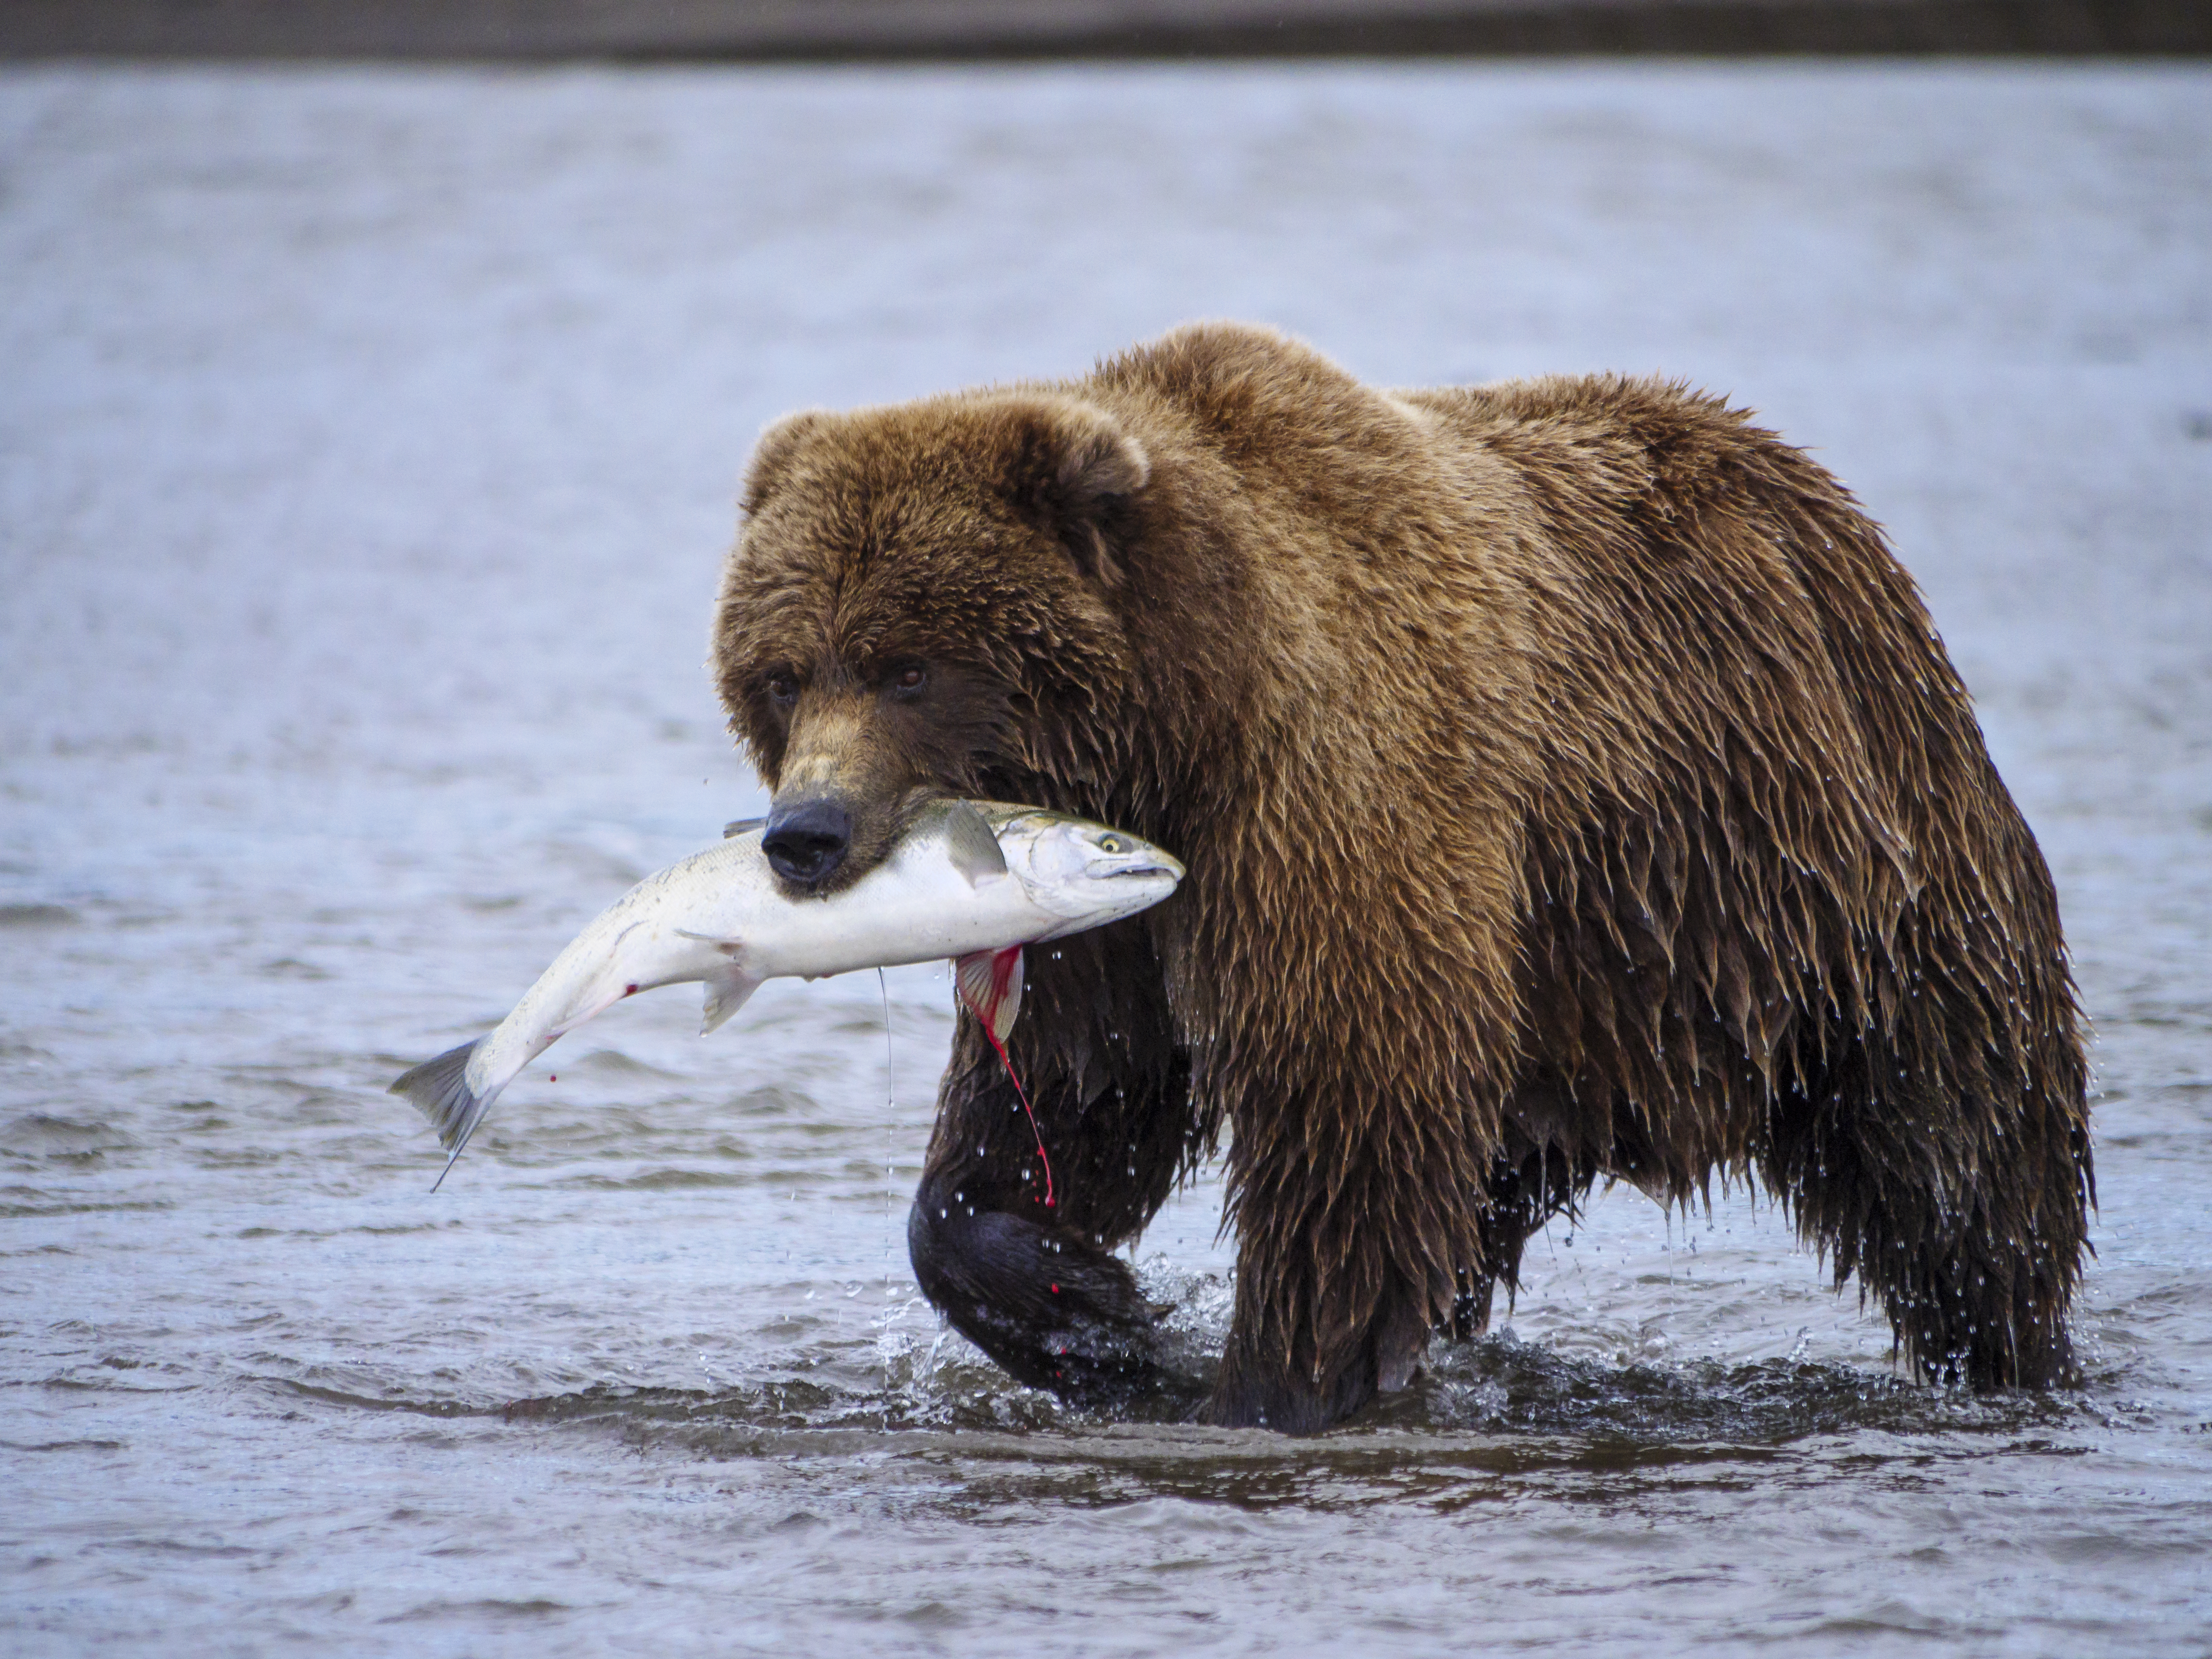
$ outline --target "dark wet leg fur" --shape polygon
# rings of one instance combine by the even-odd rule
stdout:
[[[1264,1316],[1253,1311],[1245,1286],[1261,1279],[1240,1266],[1238,1304],[1218,1376],[1199,1418],[1222,1426],[1264,1428],[1291,1434],[1316,1433],[1345,1419],[1377,1396],[1404,1387],[1430,1341],[1430,1326],[1416,1297],[1396,1282],[1363,1310],[1362,1327],[1349,1362],[1316,1375],[1308,1348],[1299,1346],[1289,1367],[1273,1360],[1268,1340],[1254,1340],[1247,1333],[1268,1329]]]
[[[2076,1381],[2066,1317],[2086,1250],[2086,1208],[2094,1198],[2085,1128],[2063,1091],[2054,1097],[2023,1092],[2006,1073],[1961,1055],[1948,1034],[1975,1025],[1970,988],[1931,983],[1922,986],[1923,1014],[1900,1019],[1888,1036],[1830,1023],[1825,1042],[1808,1035],[1748,1139],[1760,1182],[1787,1207],[1804,1239],[1826,1256],[1838,1288],[1853,1275],[1890,1318],[1899,1351],[1923,1381],[1976,1388],[2042,1387]],[[1454,1310],[1452,1335],[1464,1340],[1490,1327],[1498,1285],[1514,1290],[1523,1247],[1551,1218],[1574,1212],[1601,1175],[1630,1173],[1644,1160],[1618,1142],[1605,1164],[1583,1152],[1571,1158],[1554,1144],[1540,1157],[1510,1132],[1515,1156],[1493,1167],[1483,1220],[1485,1270],[1471,1273]],[[1573,1134],[1557,1117],[1555,1093],[1524,1091],[1556,1133]],[[1929,1086],[1932,1078],[1957,1079],[1964,1099],[1944,1099]],[[1675,1200],[1692,1205],[1698,1194],[1685,1187]]]
[[[1494,1272],[1476,1270],[1492,1259],[1484,1249],[1486,1230],[1494,1230],[1516,1264],[1519,1241],[1541,1212],[1538,1200],[1510,1197],[1502,1205],[1486,1196],[1513,1173],[1448,1121],[1427,1124],[1423,1158],[1394,1157],[1388,1137],[1367,1144],[1347,1169],[1300,1153],[1297,1136],[1275,1145],[1273,1156],[1254,1156],[1255,1136],[1232,1148],[1230,1173],[1240,1245],[1235,1312],[1213,1393],[1201,1414],[1209,1423],[1306,1434],[1328,1428],[1381,1395],[1407,1388],[1436,1329],[1449,1326],[1457,1304],[1472,1309],[1487,1297]],[[1448,1215],[1464,1247],[1449,1256],[1424,1250],[1425,1227],[1405,1218]],[[1564,1205],[1571,1196],[1564,1157],[1556,1158],[1559,1187],[1546,1202]]]
[[[1464,1287],[1455,1300],[1449,1334],[1454,1340],[1467,1341],[1489,1329],[1495,1312],[1496,1291],[1502,1285],[1510,1299],[1518,1288],[1519,1268],[1526,1243],[1554,1217],[1565,1213],[1571,1225],[1599,1174],[1593,1160],[1575,1161],[1555,1146],[1538,1152],[1515,1137],[1517,1158],[1501,1158],[1493,1168],[1482,1218],[1483,1264],[1464,1273]]]
[[[1000,1211],[969,1206],[939,1182],[929,1182],[918,1197],[908,1223],[909,1249],[921,1287],[947,1319],[1018,1381],[1091,1407],[1121,1408],[1160,1391],[1167,1381],[1157,1362],[1152,1315],[1127,1264],[1059,1229]]]
[[[1827,1253],[1838,1286],[1853,1273],[1890,1316],[1898,1347],[1923,1380],[1977,1388],[2043,1387],[2075,1380],[2066,1317],[2084,1250],[2090,1162],[2081,1118],[1948,1057],[1953,1075],[1972,1093],[1963,1103],[1926,1097],[1932,1068],[1922,1056],[1869,1042],[1848,1048],[1827,1066],[1808,1066],[1808,1085],[1779,1096],[1771,1105],[1760,1177],[1791,1209],[1802,1235]]]
[[[1153,1315],[1127,1264],[1109,1252],[1138,1235],[1204,1146],[1203,1127],[1192,1116],[1188,1058],[1174,1046],[1157,958],[1141,924],[1126,923],[1029,951],[1024,1007],[1008,1054],[1028,1092],[1052,1168],[1054,1204],[1044,1205],[1045,1180],[1029,1120],[999,1058],[964,1013],[939,1101],[939,1117],[908,1229],[910,1256],[922,1291],[960,1331],[1018,1379],[1087,1407],[1115,1409],[1188,1387],[1159,1366]]]

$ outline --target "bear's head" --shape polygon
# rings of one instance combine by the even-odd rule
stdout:
[[[746,478],[743,530],[726,568],[717,609],[713,665],[732,727],[774,794],[764,846],[773,866],[793,887],[828,892],[857,879],[884,855],[917,803],[939,793],[1063,804],[1065,785],[1100,764],[1082,735],[1127,691],[1131,657],[1115,602],[1137,498],[1151,475],[1145,450],[1095,404],[1048,391],[968,394],[845,414],[807,412],[784,418],[762,437]]]

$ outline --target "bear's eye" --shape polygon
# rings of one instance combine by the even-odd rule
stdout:
[[[920,694],[927,684],[927,671],[924,665],[918,664],[908,664],[892,671],[890,678],[890,687],[895,695],[903,700],[910,700]]]
[[[799,687],[796,676],[787,671],[777,671],[768,674],[764,683],[769,700],[780,708],[787,708],[796,701]]]

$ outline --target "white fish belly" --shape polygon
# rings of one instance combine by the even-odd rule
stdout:
[[[1049,927],[1055,919],[1030,902],[1018,880],[1004,876],[975,887],[947,866],[902,870],[893,865],[829,900],[782,900],[745,933],[733,961],[747,976],[761,979],[787,975],[817,977],[867,968],[941,960],[1025,942]]]

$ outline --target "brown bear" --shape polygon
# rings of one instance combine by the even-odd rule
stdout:
[[[1131,1240],[1223,1130],[1238,1261],[1231,1330],[1206,1415],[1218,1423],[1316,1430],[1404,1382],[1434,1333],[1480,1330],[1533,1229],[1615,1177],[1685,1206],[1754,1174],[1833,1266],[1879,1299],[1920,1375],[1992,1388],[2061,1378],[2093,1190],[2080,1026],[2051,879],[1912,584],[1850,495],[1818,465],[1721,402],[1661,381],[1598,376],[1395,392],[1367,388],[1302,344],[1252,326],[1185,326],[1072,381],[1000,386],[775,424],[759,442],[717,607],[714,666],[732,726],[774,793],[767,850],[794,890],[836,890],[881,858],[914,803],[938,792],[1042,804],[1123,826],[1179,854],[1189,872],[1177,896],[1146,915],[1038,951],[1009,1048],[1033,1103],[1056,1202],[1013,1085],[972,1017],[963,1018],[908,1232],[918,1282],[945,1315],[1018,1379],[1109,1406],[1157,1382],[1149,1310],[1113,1248]]]

